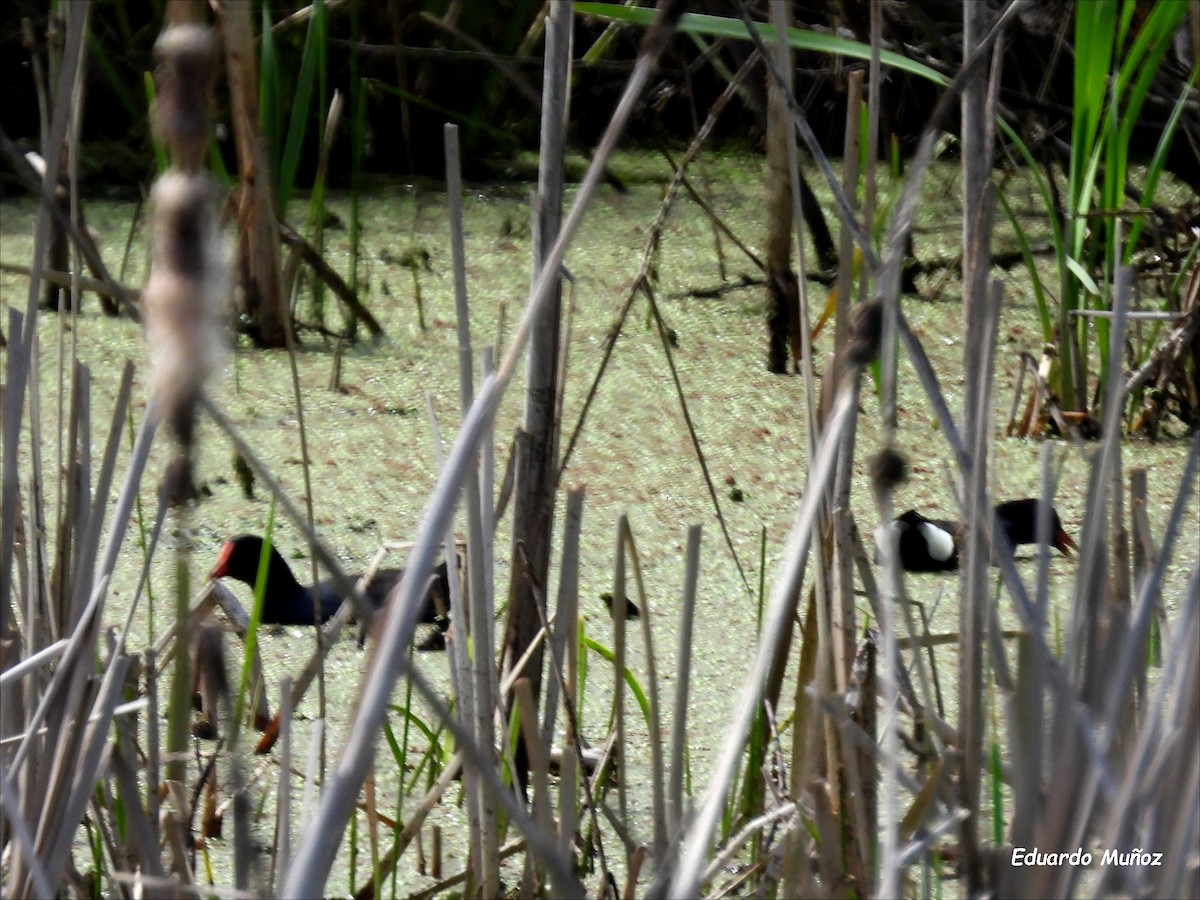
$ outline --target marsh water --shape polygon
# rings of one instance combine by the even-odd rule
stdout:
[[[588,634],[610,645],[612,625],[599,595],[611,588],[617,516],[627,512],[640,555],[664,703],[672,695],[687,526],[700,522],[704,533],[688,715],[691,785],[699,796],[721,743],[754,646],[762,553],[768,587],[804,488],[807,467],[803,379],[765,373],[764,287],[751,285],[710,296],[696,296],[762,273],[738,248],[722,238],[723,277],[713,228],[698,204],[682,194],[669,216],[655,267],[661,309],[675,337],[671,353],[732,540],[726,547],[689,434],[665,353],[643,297],[634,301],[561,484],[585,490],[579,604]],[[337,354],[321,332],[301,327],[298,367],[309,447],[316,529],[350,572],[363,570],[381,543],[412,539],[437,473],[427,396],[448,441],[458,418],[457,342],[445,195],[432,186],[379,185],[364,198],[359,290],[387,337],[344,350],[339,391],[328,387]],[[604,189],[568,255],[569,355],[563,411],[563,446],[574,429],[603,351],[632,286],[669,172],[655,157],[630,153],[614,163],[629,191]],[[527,296],[530,268],[527,184],[470,186],[464,197],[471,328],[475,347],[504,346]],[[145,406],[144,350],[140,325],[101,316],[93,295],[74,318],[42,313],[39,320],[42,449],[48,481],[56,463],[61,360],[74,350],[91,372],[93,446],[103,441],[121,362],[136,362],[136,420]],[[918,256],[947,264],[919,281],[921,294],[903,300],[955,414],[961,409],[962,315],[957,268],[960,229],[956,165],[939,164],[927,180],[915,240]],[[232,353],[211,392],[298,502],[304,495],[297,413],[287,353],[254,350],[244,338],[231,338]],[[993,273],[1007,282],[996,361],[990,477],[993,496],[1007,499],[1037,494],[1044,442],[1002,438],[1021,351],[1041,355],[1041,336],[1028,279],[1019,268]],[[201,426],[199,476],[210,491],[191,514],[194,594],[226,536],[265,530],[267,491],[245,498],[234,474],[230,442],[208,422]],[[895,505],[955,517],[952,458],[908,362],[900,360],[898,447],[910,458],[911,474]],[[692,174],[720,216],[755,252],[762,253],[765,164],[758,156],[721,157]],[[111,271],[135,287],[144,279],[147,237],[131,203],[89,202],[86,213]],[[1189,448],[1185,440],[1168,437],[1156,443],[1126,441],[1122,463],[1150,470],[1150,521],[1160,535]],[[352,709],[366,655],[345,636],[326,666],[329,752],[335,758]],[[1093,446],[1054,442],[1049,451],[1058,480],[1057,506],[1069,533],[1080,535]],[[146,646],[170,620],[172,546],[184,535],[168,534],[151,570],[152,600],[137,611],[131,648]],[[878,405],[869,384],[862,395],[853,513],[867,536],[877,521],[862,462],[880,446]],[[314,647],[310,631],[296,628],[262,636],[260,647],[271,683],[300,669]],[[588,666],[582,733],[595,744],[606,737],[613,677],[612,667],[593,655]],[[932,612],[934,633],[957,631],[956,578],[913,576],[907,589]],[[1200,523],[1194,491],[1164,590],[1169,617],[1197,560]],[[0,218],[0,251],[6,264],[29,263],[34,207],[5,200]],[[105,623],[122,622],[142,564],[137,539],[129,539],[111,587]],[[645,724],[633,716],[625,776],[634,810],[649,808]],[[498,483],[522,406],[520,377],[506,394],[494,431]],[[463,818],[450,793],[430,820],[447,830],[447,875],[465,862],[457,839]],[[1051,616],[1067,622],[1074,561],[1055,556],[1051,561]],[[297,530],[280,517],[274,540],[306,582],[310,564]],[[326,233],[326,259],[343,274],[349,263],[349,233],[333,224]],[[386,750],[378,756],[378,799],[395,814],[396,775]],[[510,517],[503,518],[497,534],[497,597],[507,594]],[[24,309],[28,280],[7,270],[0,278],[0,300]],[[141,489],[148,515],[168,452],[160,441]],[[1017,178],[1010,185],[1010,200],[1036,231],[1036,204]],[[296,739],[303,748],[318,710],[314,688],[299,708]],[[448,691],[445,656],[426,652],[416,663]],[[401,861],[401,894],[435,883]],[[329,891],[350,890],[349,853],[343,851]],[[631,667],[645,677],[644,647],[630,631]],[[939,661],[944,687],[953,696],[953,647]],[[364,820],[359,832],[359,884],[369,855]],[[340,327],[341,314],[327,294],[326,325]],[[832,345],[830,328],[816,342],[818,364]],[[312,322],[309,295],[299,296],[300,322]],[[419,282],[426,330],[420,329],[413,280]],[[329,204],[343,223],[349,215],[346,197]],[[412,252],[429,263],[412,270],[401,259]],[[258,788],[269,796],[276,774],[267,770]],[[996,249],[1012,249],[1014,242],[1001,226]],[[123,264],[123,248],[133,226],[133,252]],[[1023,560],[1019,570],[1032,582],[1035,565]],[[1005,627],[1016,627],[1015,614],[1003,607]],[[826,291],[810,287],[818,310]]]

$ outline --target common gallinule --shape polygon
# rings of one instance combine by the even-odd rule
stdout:
[[[319,607],[320,623],[333,617],[346,595],[330,580],[320,582],[312,587],[301,585],[278,550],[272,545],[269,557],[261,620],[265,624],[292,625],[315,625],[314,612]],[[224,542],[209,579],[228,577],[255,588],[264,539],[255,535],[241,535]],[[426,596],[420,619],[422,623],[435,624],[443,631],[449,623],[438,615],[434,595],[439,593],[444,608],[448,608],[450,597],[446,563],[438,565],[431,590]],[[403,574],[403,570],[379,569],[364,590],[364,597],[377,608],[382,606],[390,590]],[[351,576],[350,581],[357,583],[359,576]]]
[[[1015,548],[1021,545],[1038,543],[1037,533],[1040,502],[1037,498],[1026,498],[1000,503],[995,508],[996,515],[1005,528],[1010,544]],[[1049,544],[1065,556],[1071,557],[1071,550],[1079,550],[1075,541],[1065,530],[1057,512],[1052,506],[1049,511]]]
[[[959,564],[959,546],[962,530],[961,523],[928,518],[914,510],[909,510],[893,520],[893,527],[899,530],[899,554],[903,570],[913,572],[955,571]],[[1039,500],[1034,497],[1000,503],[995,508],[995,513],[1013,548],[1025,544],[1036,544]],[[1069,558],[1071,549],[1077,549],[1077,544],[1064,529],[1057,511],[1050,508],[1049,544]]]

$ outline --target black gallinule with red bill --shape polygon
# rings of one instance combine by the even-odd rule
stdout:
[[[892,527],[899,529],[899,554],[903,570],[913,572],[957,571],[959,563],[959,551],[963,526],[958,522],[928,518],[914,510],[909,510],[893,520]],[[1013,548],[1024,544],[1037,544],[1037,526],[1040,501],[1034,497],[999,503],[995,508],[995,513]],[[1050,508],[1049,544],[1068,557],[1077,544],[1065,530],[1057,511]]]
[[[272,545],[268,560],[261,621],[265,624],[290,625],[313,625],[325,622],[334,615],[346,596],[331,579],[306,587],[299,583],[290,567],[276,548]],[[225,577],[240,581],[254,590],[262,554],[263,539],[255,535],[241,535],[225,542],[209,575],[210,580]],[[419,622],[435,625],[444,631],[449,624],[438,612],[435,594],[440,595],[443,610],[449,607],[448,566],[443,562],[437,567],[431,589],[426,596]],[[399,569],[379,569],[363,591],[364,597],[378,609],[383,605],[389,592],[404,573]],[[359,576],[348,576],[351,582],[357,583]]]

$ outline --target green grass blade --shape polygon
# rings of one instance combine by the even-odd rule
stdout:
[[[411,707],[402,707],[392,704],[391,709],[398,715],[403,716],[407,722],[413,726],[426,738],[439,761],[445,761],[445,749],[440,742],[441,726],[436,729],[427,723],[419,716],[411,710]]]
[[[624,673],[624,679],[640,708],[648,728],[652,728],[649,704],[647,697],[636,677],[630,668],[626,665]],[[610,663],[615,663],[615,654],[612,649],[589,637],[585,637],[582,642],[585,647],[595,652]]]
[[[868,61],[872,55],[870,45],[829,34],[789,27],[786,37],[789,45],[795,49],[838,55]],[[741,19],[690,13],[686,13],[680,18],[677,28],[683,34],[698,34],[714,37],[745,40],[750,37]],[[656,9],[595,2],[576,2],[574,8],[577,13],[632,25],[650,26],[658,15]],[[883,65],[913,74],[943,86],[949,83],[949,79],[935,69],[891,51],[883,50],[880,58]],[[765,23],[755,23],[763,40],[770,47],[776,39],[775,27]]]
[[[1097,297],[1101,295],[1101,291],[1091,276],[1079,261],[1072,257],[1068,257],[1065,261],[1067,267],[1076,278],[1079,284],[1090,294]]]
[[[1051,342],[1053,324],[1043,283],[1037,269],[1031,246],[1024,228],[1019,221],[1004,192],[997,192],[997,197],[1013,228],[1031,284],[1041,327],[1043,342]]]
[[[264,4],[262,8],[262,18],[259,81],[259,110],[260,130],[266,142],[270,171],[277,198],[283,132],[280,59],[276,49],[268,5]]]
[[[269,566],[275,513],[275,495],[271,494],[261,553],[254,588],[254,599],[245,636],[243,658],[238,690],[236,695],[235,714],[230,727],[230,749],[236,747],[237,741],[244,715],[244,709],[252,666],[252,662],[257,651],[257,637],[260,625],[265,594],[266,579]]]
[[[1066,249],[1062,225],[1055,206],[1049,183],[1029,148],[1008,122],[1000,118],[999,125],[1006,138],[1011,142],[1023,159],[1026,171],[1034,180],[1043,204],[1051,231],[1051,240],[1059,270],[1060,284],[1065,283],[1067,274],[1065,264]]]
[[[310,119],[313,115],[312,100],[321,56],[320,49],[326,42],[323,3],[318,0],[313,4],[313,14],[309,21],[293,101],[286,138],[282,151],[277,189],[277,204],[281,215],[285,215],[290,200],[294,192],[296,176]],[[323,111],[317,110],[316,115],[320,116]]]
[[[156,174],[161,175],[167,168],[169,164],[166,149],[155,130],[151,128],[151,138],[155,156]],[[147,105],[147,109],[153,110],[156,96],[156,90],[152,73],[148,71],[143,74],[143,80]]]
[[[1077,190],[1083,187],[1080,180],[1098,136],[1100,123],[1105,111],[1105,98],[1113,54],[1118,6],[1116,0],[1095,0],[1095,2],[1076,3],[1074,90],[1071,186]],[[1080,212],[1080,208],[1073,204],[1072,212]]]
[[[1194,67],[1188,82],[1184,85],[1167,121],[1153,156],[1147,168],[1143,189],[1143,206],[1148,206],[1154,197],[1158,183],[1165,168],[1168,154],[1184,110],[1193,93],[1200,78],[1200,67]],[[1144,225],[1143,219],[1139,217],[1133,221],[1122,262],[1129,264]],[[1180,272],[1188,272],[1188,266],[1182,266]]]
[[[1116,93],[1119,98],[1129,97],[1125,115],[1131,112],[1136,125],[1136,119],[1154,76],[1158,70],[1162,59],[1171,48],[1174,36],[1187,13],[1187,3],[1182,0],[1168,0],[1152,5],[1148,14],[1130,48],[1121,62],[1116,79]],[[1127,15],[1131,15],[1136,5],[1132,0],[1126,0]]]

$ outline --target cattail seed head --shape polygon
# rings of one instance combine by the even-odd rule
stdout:
[[[155,72],[155,107],[153,119],[158,137],[168,149],[175,165],[188,171],[196,171],[201,168],[208,145],[210,129],[209,111],[216,70],[216,41],[210,28],[195,23],[169,27],[160,34],[154,49],[157,66]]]
[[[874,491],[878,495],[891,490],[907,481],[909,468],[907,461],[903,454],[891,447],[887,447],[873,455],[869,460],[868,469]]]
[[[157,180],[152,191],[154,245],[150,274],[142,299],[146,334],[150,352],[153,390],[160,411],[184,449],[191,447],[195,403],[204,380],[221,364],[226,350],[222,314],[230,289],[229,254],[218,230],[216,216],[216,190],[207,176],[170,170]]]
[[[883,324],[882,305],[879,300],[867,302],[853,306],[850,337],[846,349],[846,357],[849,363],[859,367],[866,366],[878,356],[881,341]]]

